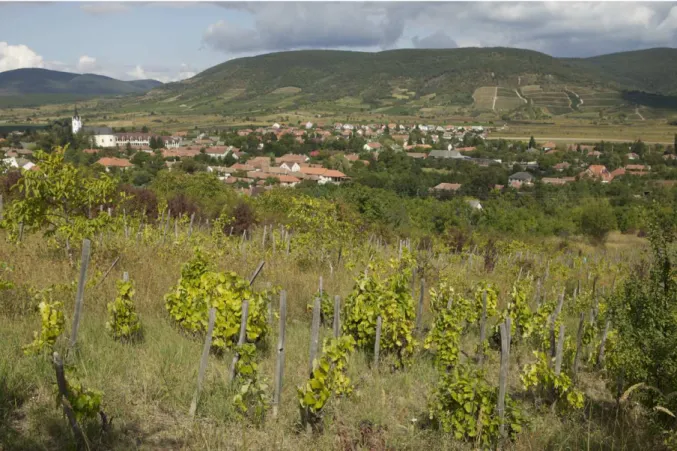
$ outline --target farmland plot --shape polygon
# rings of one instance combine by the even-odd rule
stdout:
[[[494,98],[496,94],[496,87],[481,87],[476,89],[473,95],[474,103],[474,109],[479,110],[494,110]]]
[[[498,90],[498,94],[495,105],[495,110],[504,110],[502,111],[512,110],[521,106],[525,104],[525,100],[524,100],[518,96],[516,91],[512,89],[499,87]]]

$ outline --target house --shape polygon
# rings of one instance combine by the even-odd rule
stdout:
[[[593,157],[598,158],[603,154],[600,151],[594,150],[590,152],[586,155]]]
[[[646,175],[650,169],[650,167],[644,165],[638,164],[629,164],[624,167],[624,168],[628,175]]]
[[[363,146],[363,150],[368,151],[380,151],[382,147],[382,144],[378,142],[369,142]]]
[[[14,156],[5,158],[1,161],[10,168],[14,168],[19,169],[30,170],[37,166],[32,162],[24,158]]]
[[[347,176],[341,172],[337,170],[333,170],[329,169],[312,167],[301,167],[299,173],[307,176],[311,176],[311,178],[317,178],[318,184],[335,183],[339,183],[347,179]]]
[[[280,182],[280,185],[283,186],[293,187],[302,181],[298,178],[290,175],[278,175],[277,177]]]
[[[115,144],[120,147],[124,147],[129,145],[133,148],[137,148],[143,146],[150,146],[150,139],[153,135],[149,133],[135,132],[130,133],[115,133]]]
[[[571,182],[575,181],[575,177],[567,177],[557,178],[545,177],[540,180],[544,184],[560,186],[564,185]]]
[[[125,170],[131,167],[134,167],[132,163],[125,159],[118,158],[112,157],[105,157],[98,160],[95,164],[98,164],[102,166],[106,169],[106,172],[110,172],[110,168],[117,168],[121,170]]]
[[[468,157],[461,155],[459,151],[453,150],[433,150],[428,154],[428,158],[432,158],[455,159],[467,159]]]
[[[631,152],[626,154],[626,158],[629,160],[635,160],[639,159],[639,155],[633,152]]]
[[[567,162],[562,162],[553,166],[554,169],[560,172],[570,168],[571,164]]]
[[[407,151],[407,156],[408,156],[415,159],[424,159],[428,156],[427,155],[426,153],[408,152]]]
[[[183,148],[165,149],[162,150],[162,154],[163,158],[187,158],[194,157],[200,154],[200,150],[196,148],[186,147],[181,147]]]
[[[213,146],[205,149],[205,154],[209,156],[214,158],[221,159],[225,158],[231,151],[229,147],[225,146]]]
[[[508,179],[510,186],[515,188],[519,188],[524,185],[525,186],[529,186],[533,184],[535,177],[529,172],[522,171],[511,175]]]
[[[616,178],[622,176],[626,174],[626,170],[623,168],[618,168],[611,172],[611,176],[614,178]]]
[[[301,165],[307,162],[309,159],[307,156],[299,154],[286,154],[282,156],[277,158],[276,159],[276,164],[288,163],[292,164],[297,163]]]
[[[92,136],[93,144],[99,147],[116,147],[116,137],[113,133],[112,128],[108,127],[83,127],[82,129],[84,133]]]
[[[587,169],[580,174],[580,178],[591,178],[599,180],[603,183],[607,183],[614,179],[609,170],[603,165],[590,165]]]
[[[408,145],[404,146],[405,151],[406,150],[419,149],[431,149],[432,147],[431,145],[427,144],[411,144],[413,145]]]
[[[475,210],[481,211],[483,208],[479,200],[473,199],[468,199],[467,202],[470,207]]]
[[[279,168],[289,172],[299,172],[302,166],[299,163],[295,162],[283,162],[279,167]]]
[[[460,147],[456,149],[459,152],[471,152],[476,150],[476,147]]]
[[[247,163],[250,165],[260,170],[264,170],[270,167],[271,163],[270,158],[265,156],[260,156],[250,159]]]
[[[314,124],[312,122],[308,122],[305,124],[305,128],[308,129],[312,129]]]
[[[253,165],[239,163],[235,163],[229,168],[235,172],[240,171],[244,171],[246,172],[253,171],[256,169]]]
[[[546,142],[541,146],[544,151],[546,151],[551,150],[556,148],[556,144],[554,142],[550,141],[548,142]]]
[[[456,192],[460,189],[462,185],[457,183],[441,183],[436,186],[432,188],[430,190],[439,191]]]

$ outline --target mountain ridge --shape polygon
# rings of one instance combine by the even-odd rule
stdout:
[[[95,96],[142,94],[161,85],[161,82],[154,80],[142,80],[124,81],[102,75],[88,73],[82,74],[39,68],[22,68],[8,71],[0,72],[0,96],[7,96],[45,94],[65,94]]]

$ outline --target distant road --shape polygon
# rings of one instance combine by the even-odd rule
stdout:
[[[602,141],[609,142],[628,142],[635,141],[632,139],[620,139],[580,137],[543,137],[534,135],[534,138],[540,141],[566,141],[589,142],[598,142]],[[507,136],[500,136],[489,134],[487,139],[495,139],[518,140],[529,141],[531,137]],[[641,140],[646,144],[674,144],[670,141],[663,142],[657,141],[647,141]]]

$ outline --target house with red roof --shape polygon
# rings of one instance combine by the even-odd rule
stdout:
[[[106,170],[106,172],[110,172],[110,168],[117,168],[121,170],[125,170],[134,166],[131,162],[125,159],[118,158],[112,157],[104,157],[100,159],[95,163],[103,166]]]

